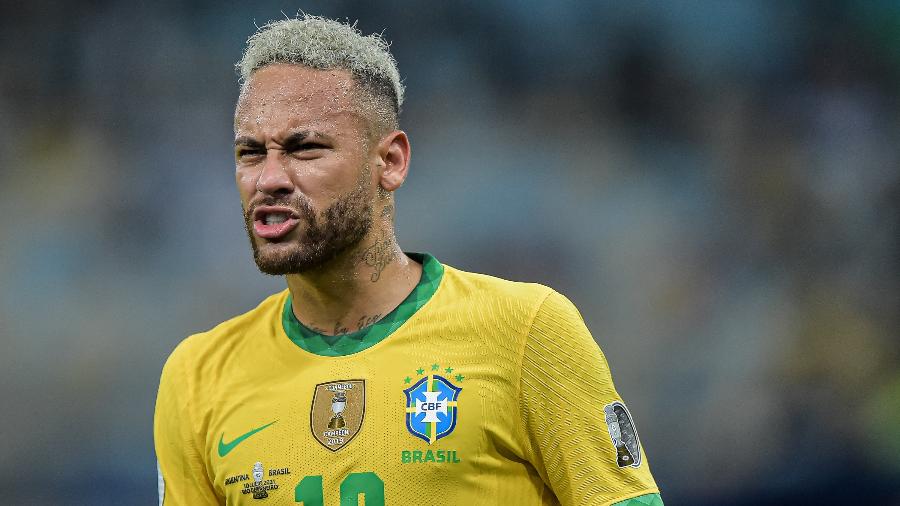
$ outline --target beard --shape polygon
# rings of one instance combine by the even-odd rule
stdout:
[[[255,205],[283,205],[294,209],[301,218],[296,230],[301,231],[298,238],[259,245],[253,231],[253,208],[243,210],[245,228],[248,234],[255,262],[262,273],[270,275],[298,274],[319,268],[357,246],[370,231],[373,223],[370,196],[365,185],[361,184],[354,189],[340,197],[320,213],[316,213],[307,198],[300,196],[285,198],[268,197]]]

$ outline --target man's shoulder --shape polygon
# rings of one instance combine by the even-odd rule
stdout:
[[[520,318],[527,320],[529,328],[533,326],[557,325],[567,328],[583,326],[583,318],[573,303],[564,295],[554,289],[543,284],[513,281],[493,276],[459,270],[452,267],[446,267],[449,281],[447,288],[454,298],[464,303],[493,308],[489,313],[495,313],[502,318],[508,319],[516,312]]]
[[[170,356],[169,361],[183,360],[192,357],[204,357],[204,361],[208,360],[221,350],[231,350],[240,345],[249,336],[257,335],[262,331],[272,326],[274,322],[280,322],[284,303],[288,294],[287,289],[267,297],[253,309],[224,321],[206,331],[193,334],[182,340],[176,347]]]
[[[466,271],[445,265],[446,275],[454,289],[467,293],[475,293],[479,292],[498,297],[532,301],[540,301],[554,290],[549,287],[538,283],[517,281],[510,280],[486,274]]]
[[[447,282],[441,288],[446,290],[447,295],[452,299],[462,303],[494,308],[504,313],[512,312],[521,312],[523,317],[534,314],[538,309],[551,294],[556,293],[552,288],[538,283],[514,281],[486,274],[465,271],[445,265],[445,277]]]

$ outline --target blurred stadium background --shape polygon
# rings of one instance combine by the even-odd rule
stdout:
[[[893,1],[619,1],[301,2],[47,1],[3,2],[0,60],[0,235],[0,394],[0,504],[155,504],[156,482],[151,426],[158,375],[168,353],[183,337],[250,308],[283,283],[257,273],[250,257],[233,180],[231,114],[238,87],[233,64],[256,24],[298,11],[357,20],[365,33],[385,30],[409,90],[402,124],[413,140],[412,176],[398,197],[399,239],[408,251],[427,251],[460,268],[552,285],[575,301],[610,361],[618,388],[629,403],[667,505],[900,504],[900,230],[900,3]]]

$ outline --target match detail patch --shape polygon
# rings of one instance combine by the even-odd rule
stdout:
[[[163,506],[165,495],[165,481],[158,461],[157,459],[158,485],[158,506]]]
[[[604,406],[605,419],[609,434],[616,451],[616,462],[619,468],[629,467],[638,468],[641,463],[640,442],[631,416],[623,402],[616,401]]]

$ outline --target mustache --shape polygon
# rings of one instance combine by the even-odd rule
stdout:
[[[251,222],[254,211],[261,206],[280,206],[287,207],[293,210],[300,216],[308,221],[313,221],[315,217],[315,213],[308,199],[302,196],[295,196],[288,198],[281,198],[270,196],[266,196],[251,203],[243,210],[245,219]]]

